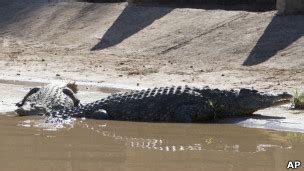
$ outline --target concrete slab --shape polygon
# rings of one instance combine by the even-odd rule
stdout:
[[[279,14],[293,14],[304,13],[304,0],[277,0],[277,9]]]
[[[304,111],[302,110],[291,110],[290,108],[290,104],[287,105],[279,106],[257,111],[254,115],[246,117],[231,118],[222,120],[221,123],[223,123],[236,124],[244,127],[255,128],[269,129],[274,130],[283,131],[300,132],[304,132]]]

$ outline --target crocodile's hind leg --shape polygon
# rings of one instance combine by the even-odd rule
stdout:
[[[16,106],[19,107],[23,106],[28,97],[35,93],[36,93],[41,89],[37,87],[33,88],[25,95],[25,96],[21,102],[16,103]]]
[[[108,114],[106,110],[102,109],[99,109],[93,112],[92,113],[89,117],[89,118],[96,119],[101,119],[108,120],[110,119],[110,115]]]

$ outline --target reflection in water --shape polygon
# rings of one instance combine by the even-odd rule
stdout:
[[[244,150],[242,150],[242,146],[247,146],[247,151],[245,149],[245,152],[251,152],[251,153],[262,152],[275,148],[287,149],[291,149],[292,145],[284,140],[284,137],[282,137],[282,140],[278,142],[277,140],[272,143],[274,144],[265,144],[253,141],[248,144],[247,140],[244,145],[242,141],[234,143],[229,143],[229,139],[222,136],[215,136],[211,134],[202,136],[199,141],[193,143],[183,144],[178,144],[179,142],[172,143],[168,140],[159,138],[158,139],[154,138],[138,137],[126,136],[123,135],[124,132],[120,132],[113,129],[106,130],[107,125],[103,125],[98,127],[94,126],[94,124],[90,124],[82,121],[79,121],[80,125],[93,131],[105,137],[113,138],[113,140],[117,141],[121,141],[125,142],[125,145],[129,147],[134,148],[146,150],[153,150],[167,152],[192,151],[198,151],[207,150],[239,152],[244,152]],[[251,129],[252,132],[263,132],[256,129]],[[239,129],[249,129],[247,128],[236,128],[236,132]],[[250,151],[248,151],[248,146],[252,146],[251,147]],[[191,126],[189,129],[189,134],[191,131]],[[143,135],[150,134],[148,132]],[[180,134],[176,136],[181,136]]]
[[[48,126],[39,124],[43,119],[36,117],[16,117],[0,116],[0,164],[2,170],[20,170],[21,167],[23,171],[42,170],[139,170],[245,170],[249,168],[256,170],[285,170],[288,160],[303,160],[304,140],[304,134],[247,128],[222,124],[170,124],[160,123],[156,124],[129,122],[117,122],[97,120],[76,120],[73,124],[64,126],[50,131]],[[18,165],[13,162],[18,160]]]
[[[116,133],[111,133],[108,131],[104,131],[94,130],[100,133],[102,135],[106,137],[110,137],[115,139],[116,140],[120,140],[125,142],[126,146],[128,146],[132,148],[138,148],[146,150],[154,150],[167,152],[186,151],[201,151],[202,149],[202,144],[184,145],[170,145],[162,142],[165,142],[161,139],[138,138],[134,137],[125,137],[118,135],[114,134]]]
[[[229,140],[230,137],[219,136],[215,136],[211,134],[207,134],[201,137],[199,141],[190,143],[182,144],[172,143],[168,140],[160,138],[138,137],[122,135],[126,132],[114,129],[116,128],[111,128],[106,124],[102,125],[90,124],[90,121],[81,120],[78,122],[76,122],[76,119],[58,120],[51,122],[48,117],[48,122],[45,122],[45,119],[35,120],[26,120],[19,122],[18,126],[27,127],[41,128],[45,131],[57,131],[60,129],[72,129],[76,123],[77,125],[97,133],[105,137],[111,138],[116,141],[121,141],[127,146],[133,148],[145,150],[152,150],[166,152],[198,151],[207,150],[223,151],[240,152],[244,152],[243,150],[239,150],[242,148],[242,141],[233,143],[228,143],[232,140]],[[246,142],[246,152],[256,153],[257,152],[264,152],[270,149],[277,148],[286,149],[290,149],[292,148],[291,144],[284,141],[284,137],[278,142],[277,140],[273,142],[275,144],[264,144],[261,142]],[[252,133],[258,132],[267,133],[267,131],[261,131],[257,129],[241,128],[236,128],[235,131],[238,131],[238,129],[249,129]],[[156,128],[159,129],[155,123],[155,127],[151,123],[150,128],[154,129]],[[191,131],[191,127],[187,126],[190,133]],[[294,136],[298,133],[288,134]],[[143,135],[149,135],[149,132],[147,132]],[[138,125],[138,123],[133,123],[134,125]],[[184,132],[188,132],[187,130],[183,130]],[[251,147],[248,152],[249,146]],[[167,126],[170,127],[170,124]]]
[[[70,130],[76,125],[94,132],[105,137],[111,138],[113,140],[123,142],[128,147],[137,149],[161,151],[165,152],[198,151],[207,150],[239,152],[251,152],[249,153],[264,152],[275,148],[286,149],[292,149],[292,144],[289,140],[304,142],[304,134],[289,132],[284,136],[275,133],[275,131],[270,131],[258,129],[247,128],[243,128],[236,126],[228,126],[233,128],[230,133],[237,133],[243,129],[248,135],[249,131],[252,135],[251,139],[255,136],[263,137],[262,141],[249,141],[249,142],[242,140],[238,141],[240,137],[229,136],[229,134],[225,134],[226,131],[222,130],[217,131],[218,135],[214,135],[215,131],[208,133],[203,131],[209,129],[205,129],[200,131],[201,136],[199,141],[181,144],[180,142],[171,143],[170,140],[163,138],[150,138],[145,135],[151,134],[151,131],[159,130],[153,137],[164,134],[158,124],[148,124],[150,129],[141,129],[143,123],[127,123],[129,122],[118,123],[134,129],[145,136],[139,137],[123,135],[127,130],[116,129],[116,126],[113,127],[106,124],[101,125],[91,122],[99,122],[85,119],[77,121],[76,119],[60,120],[51,120],[48,117],[46,123],[45,119],[35,120],[25,120],[19,122],[18,126],[25,127],[31,127],[43,129],[45,131],[58,131],[61,129]],[[192,125],[185,124],[187,129],[183,129],[183,131],[179,131],[180,127],[176,127],[178,124],[161,124],[164,131],[172,126],[177,128],[175,128],[175,132],[191,133],[192,129],[200,125]],[[219,126],[220,128],[227,127],[227,125],[206,125],[203,127],[208,127]],[[176,136],[187,137],[187,135],[176,134]],[[112,124],[116,122],[108,122]],[[245,150],[242,146],[246,146]],[[137,132],[131,131],[135,133]]]
[[[20,121],[17,126],[28,127],[40,128],[46,131],[56,131],[60,129],[69,129],[73,128],[76,121],[76,119],[74,118],[65,119],[59,118],[52,118],[50,117],[46,119],[33,120],[27,119],[29,120]]]

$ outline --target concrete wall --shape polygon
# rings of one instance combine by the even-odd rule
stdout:
[[[245,4],[275,4],[276,0],[126,0],[130,3],[160,3],[158,4],[166,3],[183,4],[187,4],[191,3],[196,4],[217,4],[228,5]]]
[[[77,1],[98,2],[123,2],[127,1],[130,4],[139,4],[143,3],[143,4],[147,3],[160,4],[174,4],[178,5],[201,4],[208,4],[227,5],[232,5],[247,4],[250,6],[257,6],[261,8],[262,8],[268,5],[276,5],[279,14],[289,14],[300,13],[304,13],[304,0],[79,0]],[[75,1],[73,0],[47,0],[50,1]]]
[[[122,2],[126,2],[126,0],[76,0],[79,1],[84,2],[99,3],[113,3]]]
[[[304,13],[304,0],[277,0],[277,7],[278,13],[283,14],[289,14]]]

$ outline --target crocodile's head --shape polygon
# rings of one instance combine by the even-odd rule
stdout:
[[[78,106],[79,102],[75,95],[77,92],[77,87],[75,83],[53,83],[46,86],[39,88],[34,88],[29,91],[22,101],[15,105],[19,107],[15,110],[17,114],[22,116],[27,115],[43,115],[49,112],[66,108],[71,108],[75,106]]]
[[[251,114],[258,110],[264,109],[266,108],[280,105],[290,103],[291,100],[293,96],[290,94],[286,92],[282,93],[272,93],[260,92],[256,90],[246,89],[241,89],[238,94],[236,100],[237,103],[240,111],[244,112],[248,114]]]

